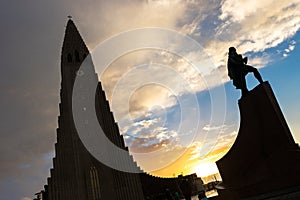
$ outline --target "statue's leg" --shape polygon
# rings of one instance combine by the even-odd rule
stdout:
[[[242,96],[244,96],[249,92],[247,88],[245,76],[247,74],[242,74],[241,72],[241,84]]]
[[[263,83],[263,80],[260,74],[257,69],[251,66],[247,65],[245,65],[246,71],[249,72],[253,72],[254,75],[257,80],[261,83]]]
[[[249,93],[248,89],[242,89],[242,95],[243,97]]]

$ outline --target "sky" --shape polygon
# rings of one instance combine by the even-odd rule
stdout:
[[[172,176],[184,173],[198,172],[198,175],[203,176],[215,171],[214,162],[223,156],[234,142],[239,126],[239,114],[237,104],[241,92],[235,89],[227,76],[226,65],[228,47],[233,46],[237,47],[238,52],[248,57],[249,63],[258,68],[264,80],[269,80],[296,142],[300,142],[299,107],[300,91],[297,87],[300,79],[299,61],[300,47],[300,27],[299,0],[282,1],[270,0],[261,1],[255,0],[240,1],[236,0],[196,0],[114,0],[110,1],[94,0],[13,1],[3,0],[0,11],[2,72],[0,76],[1,100],[0,153],[0,199],[28,200],[44,186],[52,164],[57,124],[60,82],[60,57],[63,38],[68,15],[72,15],[73,19],[83,38],[91,52],[100,48],[103,41],[115,41],[118,35],[127,31],[154,27],[158,30],[167,30],[175,32],[168,38],[154,32],[155,40],[160,41],[172,51],[157,49],[140,49],[129,52],[113,60],[103,73],[99,74],[116,119],[127,144],[138,163],[142,168],[157,176]],[[183,40],[190,38],[199,45],[199,49],[190,49]],[[250,73],[246,78],[250,89],[256,86],[257,82]],[[127,40],[133,43],[138,39],[134,34]],[[183,35],[179,38],[173,37],[177,32]],[[154,41],[153,37],[146,37],[147,41]],[[117,101],[124,98],[128,101]]]

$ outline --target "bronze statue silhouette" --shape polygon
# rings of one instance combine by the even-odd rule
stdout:
[[[243,58],[242,55],[237,53],[235,48],[230,46],[228,56],[228,61],[227,65],[228,69],[228,76],[233,80],[233,84],[236,88],[237,89],[241,89],[242,91],[242,96],[245,96],[248,92],[245,76],[250,72],[252,72],[257,80],[261,83],[263,83],[262,77],[261,76],[257,69],[252,66],[246,64],[248,60],[247,57]]]

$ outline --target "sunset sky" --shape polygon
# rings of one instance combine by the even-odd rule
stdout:
[[[196,172],[201,177],[217,171],[214,163],[226,153],[234,141],[239,127],[239,115],[237,103],[241,92],[235,89],[227,76],[226,65],[228,47],[235,46],[239,52],[248,57],[249,64],[258,67],[263,79],[269,81],[275,93],[296,142],[300,142],[299,109],[300,91],[298,87],[300,78],[300,32],[300,0],[285,1],[267,0],[263,1],[249,0],[244,1],[232,0],[194,0],[97,0],[10,1],[4,0],[1,4],[1,51],[2,69],[0,81],[1,92],[0,161],[0,199],[30,200],[43,186],[52,166],[57,124],[60,82],[60,54],[68,14],[72,16],[75,23],[93,56],[97,61],[97,50],[105,42],[116,42],[120,34],[134,30],[154,28],[174,32],[171,37],[165,37],[155,32],[154,37],[139,35],[135,32],[122,43],[115,43],[114,50],[132,43],[143,37],[148,41],[161,41],[171,51],[144,48],[129,52],[113,60],[102,74],[95,60],[95,67],[102,82],[116,119],[132,154],[143,169],[159,176],[171,176]],[[189,38],[199,45],[199,51],[184,51],[191,46],[186,46],[182,38],[172,38],[178,32],[184,38]],[[258,84],[250,73],[246,78],[250,89]]]

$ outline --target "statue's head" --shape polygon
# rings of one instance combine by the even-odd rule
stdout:
[[[236,49],[234,47],[230,47],[229,49],[229,53],[236,52]]]

